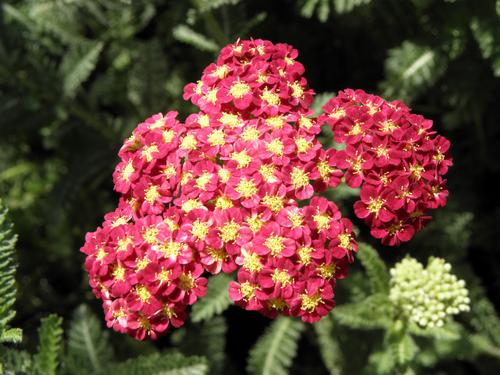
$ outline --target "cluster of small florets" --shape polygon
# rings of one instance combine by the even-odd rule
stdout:
[[[336,156],[337,168],[346,169],[345,180],[350,187],[361,187],[360,199],[354,206],[356,216],[363,219],[371,228],[371,234],[387,245],[398,245],[402,242],[409,241],[417,231],[421,230],[430,219],[428,211],[445,205],[448,193],[444,176],[452,162],[447,153],[451,143],[448,140],[432,131],[432,121],[410,112],[408,107],[399,101],[388,102],[377,96],[367,94],[361,90],[345,90],[327,103],[324,107],[325,114],[320,117],[319,122],[332,125],[335,141],[346,144],[345,150],[338,152]]]
[[[188,117],[184,123],[177,120],[175,112],[155,115],[138,126],[119,152],[121,160],[114,173],[115,190],[122,194],[117,211],[106,215],[103,227],[88,235],[82,251],[87,254],[86,266],[94,293],[103,300],[108,326],[139,338],[155,337],[170,325],[177,327],[185,321],[187,307],[204,295],[207,283],[206,274],[228,273],[238,269],[236,282],[231,283],[229,294],[238,305],[274,317],[278,314],[297,316],[308,322],[316,321],[332,309],[335,281],[344,276],[357,248],[350,221],[342,217],[335,204],[322,197],[313,196],[315,191],[339,185],[341,174],[334,166],[335,150],[324,151],[315,136],[320,130],[313,119],[308,118],[312,94],[302,76],[303,66],[294,60],[298,53],[289,46],[260,41],[245,41],[224,48],[217,62],[207,68],[200,83],[185,86],[185,93],[202,111]],[[298,201],[311,199],[300,207]]]
[[[460,280],[454,275],[450,273],[452,265],[439,258],[430,258],[427,266],[424,270],[423,265],[413,258],[406,257],[391,270],[391,282],[390,299],[395,306],[400,309],[408,319],[423,328],[442,327],[449,316],[458,314],[463,311],[469,311],[470,301],[464,280]]]
[[[121,194],[118,208],[105,216],[104,224],[97,231],[88,234],[82,250],[87,256],[85,264],[94,293],[102,299],[108,326],[140,339],[155,338],[170,326],[179,327],[187,318],[187,308],[205,294],[208,274],[237,272],[237,279],[229,285],[229,295],[239,306],[273,317],[280,314],[298,317],[307,322],[316,321],[333,309],[335,281],[344,277],[357,247],[350,220],[342,217],[336,205],[316,193],[335,187],[341,182],[347,151],[324,150],[316,137],[321,131],[320,122],[311,117],[312,90],[307,87],[303,66],[296,61],[297,51],[288,45],[259,40],[239,41],[224,48],[216,62],[206,68],[200,81],[186,85],[183,97],[198,106],[200,111],[187,117],[184,122],[178,121],[176,112],[155,115],[138,125],[118,153],[121,159],[113,175],[115,190]],[[345,179],[351,184],[353,173],[348,171]],[[389,174],[394,163],[387,163]]]

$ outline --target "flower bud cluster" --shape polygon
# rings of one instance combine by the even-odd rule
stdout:
[[[469,311],[470,301],[464,280],[459,280],[455,275],[451,274],[451,265],[440,258],[430,258],[427,266],[424,270],[423,265],[413,258],[407,257],[391,269],[391,282],[390,299],[395,306],[401,309],[408,319],[423,328],[442,327],[449,316],[458,314],[463,311]]]
[[[326,123],[332,127],[335,141],[346,144],[345,150],[336,153],[336,164],[338,168],[345,169],[345,182],[352,187],[361,187],[360,199],[354,206],[356,216],[363,219],[371,228],[371,235],[380,239],[384,245],[398,245],[411,239],[415,233],[423,228],[430,219],[429,210],[444,206],[448,195],[444,177],[452,163],[448,153],[450,142],[432,130],[432,121],[411,113],[408,107],[399,101],[388,102],[377,96],[368,94],[361,90],[353,90],[347,89],[329,101],[324,107],[325,114],[320,116],[319,123]]]

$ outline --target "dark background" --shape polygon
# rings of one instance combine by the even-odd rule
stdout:
[[[296,1],[292,0],[258,1],[219,1],[89,1],[87,5],[50,1],[5,1],[0,8],[0,195],[10,210],[20,240],[18,246],[19,259],[17,317],[13,325],[24,327],[27,346],[34,347],[39,318],[52,311],[69,320],[74,309],[85,302],[101,315],[99,303],[92,297],[82,265],[84,257],[79,251],[86,233],[100,224],[103,215],[117,205],[111,178],[120,145],[137,123],[151,114],[176,109],[184,116],[194,109],[181,98],[183,85],[199,78],[204,67],[215,59],[218,48],[241,37],[262,38],[291,44],[298,49],[310,86],[318,93],[332,93],[345,88],[359,88],[392,99],[404,99],[416,112],[434,120],[436,130],[451,140],[454,165],[449,174],[450,204],[438,214],[433,224],[400,250],[377,247],[390,264],[408,252],[421,260],[430,255],[443,256],[476,285],[482,285],[493,306],[500,307],[499,204],[498,174],[500,162],[499,145],[500,7],[497,1],[380,0],[336,1]],[[234,368],[243,370],[247,351],[268,323],[268,319],[232,307],[226,314],[229,329],[228,346]],[[319,359],[305,339],[300,345],[298,371],[304,362],[316,363]],[[147,351],[147,345],[128,343],[119,356]],[[473,373],[477,367],[467,363],[458,363],[454,371]],[[344,214],[351,214],[349,197],[342,206]],[[155,344],[168,347],[169,336]],[[114,334],[113,339],[121,346],[122,336]]]

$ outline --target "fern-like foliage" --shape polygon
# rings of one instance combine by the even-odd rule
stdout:
[[[8,211],[0,199],[0,342],[20,342],[23,333],[17,329],[8,328],[8,325],[15,315],[13,308],[16,297],[16,292],[15,275],[17,264],[15,257],[15,247],[17,240],[17,236],[13,233],[12,224],[8,218]]]
[[[421,94],[433,84],[445,71],[447,64],[446,58],[437,50],[427,46],[422,46],[406,40],[402,45],[389,51],[389,55],[385,62],[386,78],[381,87],[385,96],[402,100],[409,102]]]
[[[377,293],[388,294],[389,290],[389,272],[385,264],[375,249],[368,244],[360,242],[357,257],[361,262],[365,269],[369,279],[371,288],[373,293]]]
[[[173,333],[171,339],[182,354],[190,355],[197,355],[209,358],[209,368],[211,374],[224,374],[226,339],[227,326],[224,317],[218,316],[198,324],[193,324]]]
[[[341,373],[342,366],[344,359],[339,344],[334,335],[333,328],[334,330],[334,323],[331,315],[327,315],[318,322],[314,324],[314,328],[316,335],[319,349],[321,357],[325,366],[331,375],[337,375]]]
[[[93,315],[84,304],[75,311],[68,334],[67,349],[67,365],[68,369],[71,374],[100,374],[104,373],[106,368],[113,362],[114,358],[113,350],[109,341],[109,332],[103,330],[101,326],[102,322]]]
[[[95,68],[97,64],[100,54],[103,48],[103,42],[89,42],[87,43],[78,45],[73,47],[65,56],[61,66],[61,71],[63,79],[63,90],[65,95],[72,98],[76,93],[78,89],[87,79]]]
[[[196,48],[200,50],[210,52],[214,52],[218,51],[220,47],[218,45],[215,41],[197,32],[186,25],[179,25],[174,28],[173,32],[173,36],[178,40],[187,44],[191,45]]]
[[[214,316],[221,313],[229,307],[232,303],[229,297],[228,288],[229,283],[232,279],[231,277],[225,274],[220,274],[210,278],[209,281],[208,288],[206,296],[196,303],[193,307],[191,317],[194,322],[198,322],[210,319]]]
[[[491,62],[492,69],[495,76],[500,77],[500,31],[499,22],[497,17],[492,17],[487,19],[476,17],[471,22],[471,29],[478,44],[482,54],[485,59],[489,59]]]
[[[177,353],[168,353],[160,354],[156,353],[148,356],[140,356],[136,358],[130,359],[114,367],[110,370],[109,375],[142,375],[146,374],[151,375],[203,375],[208,374],[208,365],[204,358],[195,356],[187,357]]]
[[[62,320],[63,319],[54,314],[53,314],[46,317],[41,320],[41,325],[39,329],[39,342],[38,351],[34,359],[34,365],[37,373],[45,375],[56,375],[60,363],[60,359],[62,351],[62,341],[63,335],[62,324]]]
[[[386,328],[391,324],[393,315],[392,306],[386,294],[374,294],[361,301],[338,306],[333,310],[332,315],[334,319],[344,326],[356,329],[369,330],[377,328]]]
[[[285,317],[279,317],[272,323],[263,336],[261,336],[249,353],[248,364],[247,368],[250,374],[255,375],[286,375],[297,352],[298,341],[304,328],[304,324],[300,321]]]
[[[318,19],[322,22],[326,22],[332,12],[332,8],[339,14],[349,13],[357,7],[363,5],[365,5],[371,2],[371,0],[305,0],[301,6],[301,13],[304,17],[311,18],[316,12]]]

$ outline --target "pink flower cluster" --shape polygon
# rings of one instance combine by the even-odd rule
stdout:
[[[345,182],[352,187],[361,187],[360,198],[354,205],[355,214],[370,226],[372,236],[381,239],[383,244],[392,246],[410,240],[416,232],[422,229],[430,219],[428,211],[445,205],[448,194],[444,177],[452,163],[448,153],[450,142],[432,130],[432,122],[420,115],[412,114],[407,106],[398,101],[388,102],[377,96],[368,94],[361,90],[352,91],[348,89],[329,101],[323,108],[325,112],[317,121],[332,126],[335,140],[346,145],[345,150],[338,152],[336,156],[337,167],[345,170]]]
[[[216,62],[206,68],[200,81],[186,85],[183,95],[201,109],[181,123],[176,112],[155,115],[138,125],[119,151],[120,161],[113,175],[115,190],[121,194],[117,210],[106,215],[102,227],[87,235],[82,251],[87,255],[85,265],[94,294],[102,299],[108,326],[139,339],[155,338],[170,326],[179,327],[187,318],[187,308],[205,294],[208,274],[237,272],[237,278],[229,287],[230,297],[241,307],[274,317],[280,314],[298,317],[307,322],[316,321],[333,309],[335,280],[344,278],[357,246],[350,221],[343,217],[334,203],[314,194],[337,186],[344,175],[350,186],[362,186],[362,202],[356,203],[356,213],[371,224],[373,234],[392,244],[404,239],[404,229],[392,230],[391,225],[423,226],[424,218],[419,212],[444,204],[444,182],[430,179],[432,173],[444,173],[449,161],[444,156],[449,144],[429,131],[430,122],[408,112],[402,104],[389,103],[360,92],[347,91],[326,105],[326,115],[314,120],[310,108],[313,94],[303,76],[304,68],[296,59],[298,52],[289,45],[260,40],[237,41],[223,48]],[[324,121],[333,126],[337,141],[348,143],[345,151],[324,150],[316,138]],[[398,127],[385,134],[378,124],[390,119]],[[382,202],[377,213],[373,208],[378,199]],[[431,197],[434,186],[443,190]]]

